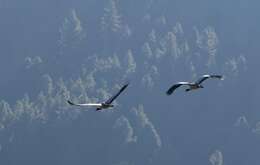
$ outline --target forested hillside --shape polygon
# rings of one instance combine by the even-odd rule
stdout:
[[[259,13],[256,6],[260,4],[256,1],[246,2],[242,0],[234,2],[219,1],[213,2],[202,0],[191,2],[175,0],[84,0],[68,1],[52,0],[38,1],[0,0],[0,91],[0,164],[13,165],[37,165],[105,164],[114,165],[201,164],[218,165],[231,164],[242,165],[246,164],[259,165],[260,124],[259,101],[259,59],[257,55],[259,51],[258,42],[260,35],[258,19]],[[164,93],[174,82],[195,80],[203,74],[221,74],[225,77],[224,81],[212,80],[205,83],[205,88],[197,91],[186,93],[182,87],[169,97]],[[81,103],[88,102],[100,102],[110,98],[125,82],[130,82],[130,87],[117,99],[114,109],[98,112],[90,108],[73,107],[67,104],[68,99]]]

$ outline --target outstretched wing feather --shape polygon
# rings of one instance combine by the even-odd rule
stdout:
[[[224,77],[221,75],[204,75],[194,83],[199,84],[200,84],[209,78],[216,78],[221,79]]]
[[[128,82],[127,84],[122,87],[117,93],[108,99],[105,103],[107,104],[111,104],[122,92],[126,89],[129,84]]]
[[[166,93],[167,95],[171,95],[177,88],[183,85],[188,85],[191,83],[185,82],[180,82],[176,84],[175,84],[168,89]]]
[[[86,106],[95,107],[99,107],[103,105],[99,103],[93,103],[79,104],[75,103],[69,100],[67,101],[70,105],[75,106]]]

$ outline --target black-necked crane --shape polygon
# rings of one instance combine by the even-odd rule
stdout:
[[[92,107],[96,108],[96,111],[100,111],[101,110],[111,108],[115,106],[111,103],[127,88],[127,86],[130,84],[128,83],[124,85],[116,94],[111,97],[106,101],[101,103],[90,103],[78,104],[73,102],[69,100],[67,102],[71,105],[75,106],[88,107]]]
[[[204,75],[196,81],[194,82],[179,82],[173,85],[168,89],[166,93],[168,94],[166,95],[171,95],[177,88],[183,85],[185,85],[189,87],[189,89],[188,87],[185,91],[187,92],[193,90],[199,89],[201,88],[205,88],[202,85],[202,83],[206,80],[210,78],[215,78],[223,80],[223,76],[221,75]]]

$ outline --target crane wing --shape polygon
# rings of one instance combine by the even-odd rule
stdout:
[[[106,104],[111,104],[123,91],[128,87],[129,83],[126,84],[114,95],[108,99],[105,103]]]
[[[212,78],[223,79],[223,76],[221,75],[204,75],[194,83],[199,84],[200,84],[209,78]]]
[[[167,95],[171,95],[177,88],[183,85],[190,85],[190,83],[188,82],[179,82],[173,85],[168,89],[166,93]]]
[[[103,105],[100,103],[92,103],[78,104],[73,102],[69,100],[67,100],[68,104],[72,105],[73,106],[82,106],[86,107],[84,106],[95,107],[100,107]]]

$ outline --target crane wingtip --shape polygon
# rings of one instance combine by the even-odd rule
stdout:
[[[74,103],[69,100],[67,100],[67,103],[71,105],[76,105]]]

